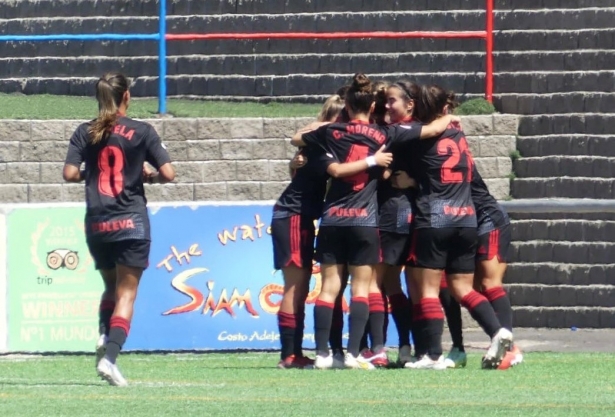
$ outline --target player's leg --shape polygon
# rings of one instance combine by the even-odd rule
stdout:
[[[369,311],[369,315],[366,328],[371,339],[371,349],[365,351],[360,347],[363,357],[367,359],[375,366],[380,367],[384,367],[388,365],[388,359],[384,348],[385,340],[386,297],[383,292],[382,281],[388,265],[382,264],[376,265],[372,279],[370,283],[368,299]]]
[[[349,320],[349,338],[345,362],[346,367],[365,369],[374,369],[373,365],[360,356],[360,344],[369,316],[369,296],[370,286],[374,277],[374,267],[380,260],[380,241],[377,228],[356,226],[346,228],[348,251],[348,263],[351,276],[351,298]]]
[[[332,323],[330,332],[329,341],[330,347],[332,351],[334,359],[339,363],[343,363],[344,356],[343,341],[344,313],[344,295],[349,279],[348,267],[345,264],[343,270],[341,277],[341,286],[339,294],[336,298],[334,306]]]
[[[284,291],[280,307],[277,315],[281,346],[281,359],[277,367],[284,368],[301,368],[312,364],[302,355],[302,345],[305,307],[311,273],[314,236],[314,226],[310,219],[303,221],[300,215],[295,215],[285,218],[277,218],[272,220],[272,237],[274,256],[274,268],[282,270],[284,281]]]
[[[96,344],[95,367],[104,356],[110,327],[110,320],[115,308],[116,274],[115,265],[105,244],[88,241],[87,243],[91,255],[94,260],[95,268],[100,272],[104,287],[99,306],[99,337]]]
[[[116,305],[110,321],[110,328],[105,355],[97,367],[98,374],[112,385],[121,386],[128,385],[116,365],[116,360],[128,336],[134,311],[134,304],[140,279],[144,270],[148,265],[150,242],[145,240],[128,240],[110,244],[109,249],[113,255],[116,266]]]
[[[469,311],[471,315],[478,323],[492,340],[491,346],[483,359],[483,368],[494,368],[498,366],[512,342],[512,333],[501,326],[489,301],[481,294],[474,289],[474,275],[477,241],[476,228],[458,228],[458,234],[450,241],[451,245],[449,260],[447,267],[447,275],[449,286],[455,299]]]
[[[446,274],[442,274],[439,298],[443,307],[452,341],[452,347],[444,362],[448,368],[458,368],[465,367],[467,363],[467,356],[464,349],[463,340],[462,323],[461,308],[459,304],[453,297],[450,292],[446,278]]]
[[[475,279],[475,286],[479,287],[482,293],[490,302],[502,327],[512,332],[512,309],[509,297],[503,286],[503,279],[507,266],[507,254],[511,239],[510,224],[479,236],[479,246],[482,250],[478,250]],[[513,345],[498,368],[503,369],[523,362],[523,355],[517,345]]]

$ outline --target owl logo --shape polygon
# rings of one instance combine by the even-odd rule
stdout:
[[[47,256],[46,261],[48,267],[53,270],[57,270],[60,268],[65,268],[72,271],[76,269],[79,264],[79,260],[78,253],[74,251],[67,249],[58,249],[48,252]]]

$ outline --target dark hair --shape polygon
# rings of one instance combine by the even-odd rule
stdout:
[[[380,124],[384,124],[384,120],[387,112],[386,103],[387,105],[387,97],[386,93],[388,88],[390,84],[385,81],[378,81],[373,83],[372,90],[374,95],[375,103],[375,107],[373,112],[372,117],[375,123]]]
[[[454,93],[451,99],[451,95],[441,87],[436,85],[430,85],[428,86],[422,86],[420,89],[419,99],[417,102],[416,112],[418,119],[425,123],[429,123],[431,122],[444,113],[444,109],[447,104],[449,104],[449,100],[454,103]]]
[[[394,87],[399,89],[404,94],[404,98],[407,102],[411,100],[416,102],[419,98],[420,92],[420,86],[415,83],[408,81],[404,80],[400,80],[395,83],[390,85],[390,87]]]
[[[96,96],[99,106],[99,113],[97,117],[88,128],[88,132],[90,139],[90,143],[95,144],[99,143],[103,138],[105,134],[116,122],[118,117],[117,113],[125,94],[129,87],[129,83],[126,77],[119,73],[107,73],[100,78],[96,85]]]
[[[447,99],[448,111],[451,112],[460,105],[456,98],[456,94],[452,91],[450,91],[449,90]]]
[[[336,94],[343,98],[345,97],[347,92],[350,88],[350,85],[345,85],[343,86],[338,88],[336,92],[334,93]]]
[[[372,90],[372,83],[368,77],[365,74],[359,73],[353,77],[353,81],[345,96],[345,102],[347,107],[354,113],[369,113],[371,107],[375,100]]]

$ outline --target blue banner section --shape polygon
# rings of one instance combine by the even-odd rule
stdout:
[[[151,210],[152,244],[149,267],[145,272],[139,289],[132,326],[125,349],[132,350],[253,349],[275,349],[279,347],[279,336],[276,316],[283,289],[282,273],[274,271],[271,239],[269,230],[272,206],[255,205],[233,205],[162,207]],[[320,284],[319,267],[315,265],[312,278],[306,313],[304,348],[314,348],[313,329],[313,306]],[[397,337],[393,323],[390,324],[387,344],[397,345]]]

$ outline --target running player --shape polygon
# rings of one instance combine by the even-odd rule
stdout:
[[[501,327],[493,309],[486,298],[473,289],[474,258],[476,253],[477,227],[476,213],[471,197],[471,180],[473,161],[463,132],[453,125],[439,138],[419,142],[417,156],[414,161],[419,191],[416,201],[415,227],[409,259],[413,266],[412,278],[420,293],[420,300],[413,312],[413,326],[421,335],[421,342],[426,352],[418,362],[405,364],[406,368],[421,369],[446,369],[442,355],[442,345],[441,340],[444,316],[438,295],[443,270],[447,275],[448,284],[454,296],[466,307],[492,340],[491,346],[483,359],[483,368],[494,368],[498,366],[512,340],[512,333]],[[436,86],[422,87],[417,107],[417,117],[424,122],[429,122],[444,114],[448,98],[447,92]],[[395,141],[400,142],[417,137],[412,128],[401,126],[392,131]]]
[[[128,385],[115,363],[129,332],[138,285],[143,272],[148,265],[150,246],[150,228],[143,183],[145,178],[149,183],[165,183],[174,180],[175,171],[157,133],[151,125],[130,119],[126,115],[130,100],[129,81],[120,73],[108,73],[99,79],[96,85],[96,96],[99,106],[99,114],[97,119],[79,126],[71,137],[63,173],[64,180],[71,182],[85,181],[86,199],[85,230],[87,243],[96,267],[101,273],[105,289],[101,297],[100,312],[100,326],[101,336],[97,345],[97,373],[111,385],[124,386]],[[146,161],[159,171],[155,174],[148,172],[144,178],[143,166]],[[85,170],[81,171],[80,166],[85,161]]]
[[[274,266],[276,270],[282,270],[284,282],[284,292],[277,316],[281,346],[281,358],[278,368],[303,368],[313,366],[313,361],[303,355],[302,348],[305,313],[305,301],[309,291],[309,284],[312,273],[312,263],[314,251],[315,223],[322,213],[328,175],[326,171],[328,163],[322,150],[314,148],[301,148],[291,163],[292,180],[274,206],[271,227],[274,257]],[[344,105],[343,100],[336,94],[326,100],[318,117],[318,122],[332,122],[337,118]]]

